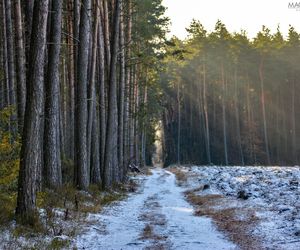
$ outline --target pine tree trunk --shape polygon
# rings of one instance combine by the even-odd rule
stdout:
[[[4,18],[2,9],[3,7],[3,3],[4,2],[0,1],[0,68],[3,70],[1,70],[0,89],[0,109],[3,109],[5,106],[5,74],[4,76],[5,71],[4,54],[4,46],[3,46],[5,42],[3,32],[3,22]]]
[[[44,64],[45,56],[46,30],[49,0],[39,0],[34,8],[34,15],[33,19],[30,58],[27,80],[27,99],[25,114],[20,163],[17,204],[16,214],[27,222],[30,219],[35,211],[36,205],[36,192],[38,184],[38,173],[40,166],[40,157],[41,145],[40,141],[42,134],[42,123],[44,107],[43,103],[44,87]]]
[[[119,110],[118,117],[118,158],[120,174],[120,178],[123,179],[124,177],[124,102],[125,96],[124,98],[125,92],[125,47],[124,26],[124,22],[123,18],[124,14],[124,7],[122,4],[122,11],[120,17],[120,72],[119,93],[119,102],[118,112]]]
[[[181,144],[181,111],[180,94],[180,84],[178,80],[177,85],[177,104],[178,120],[177,137],[177,163],[178,167],[180,165],[181,147],[180,148]]]
[[[103,183],[105,188],[110,188],[114,182],[117,178],[114,174],[117,167],[117,150],[118,128],[118,122],[117,115],[118,117],[117,102],[117,68],[118,46],[119,30],[120,10],[121,0],[115,0],[115,11],[113,27],[112,38],[111,59],[111,63],[109,79],[109,89],[108,112],[107,131],[105,152],[104,175]]]
[[[62,184],[61,161],[60,148],[61,150],[59,130],[60,125],[59,118],[59,95],[60,91],[59,72],[61,34],[62,14],[62,1],[58,0],[52,0],[52,9],[50,35],[49,55],[48,64],[47,80],[45,88],[46,92],[45,109],[45,119],[44,142],[44,166],[46,171],[45,180],[46,186],[52,188],[57,188]]]
[[[221,66],[222,84],[223,97],[222,100],[222,108],[223,126],[223,132],[224,148],[224,152],[225,164],[227,167],[228,163],[228,156],[227,143],[226,118],[226,105],[225,101],[226,95],[226,85],[224,73],[224,67],[223,62]]]
[[[24,118],[26,98],[26,79],[25,56],[25,52],[23,38],[22,16],[20,0],[14,0],[15,6],[14,4],[15,22],[15,30],[16,52],[16,66],[17,94],[17,100],[18,118],[19,132],[22,132]]]
[[[126,174],[127,168],[130,162],[130,132],[129,134],[130,128],[129,116],[130,110],[130,93],[131,71],[131,67],[127,64],[125,70],[126,77],[125,82],[125,94],[124,92],[125,97],[124,102],[125,102],[124,107],[124,167],[125,173],[123,174]],[[130,64],[131,54],[131,42],[132,24],[131,15],[132,9],[131,4],[131,0],[129,0],[128,3],[128,21],[127,25],[126,44],[127,44],[126,59]]]
[[[242,145],[241,140],[240,123],[239,111],[238,104],[239,98],[238,94],[237,81],[238,81],[237,76],[237,69],[235,69],[234,77],[235,89],[235,111],[236,123],[236,127],[237,131],[236,131],[238,146],[242,166],[244,166],[244,157]]]
[[[100,116],[100,157],[101,175],[103,178],[103,171],[105,150],[106,132],[106,103],[105,96],[106,98],[105,77],[105,55],[103,27],[103,20],[102,16],[103,12],[103,8],[100,8],[101,14],[101,21],[99,24],[99,30],[98,34],[99,40],[98,38],[99,48],[99,88]],[[102,6],[101,4],[100,7]]]
[[[75,119],[76,123],[75,136],[75,154],[76,160],[75,164],[77,175],[76,186],[80,189],[86,190],[89,185],[89,179],[88,172],[89,174],[87,159],[87,115],[87,77],[89,53],[89,46],[90,26],[89,22],[91,6],[91,0],[83,0],[82,3],[80,18],[79,37],[79,42],[77,63],[78,63],[76,68],[77,72],[76,90]]]
[[[295,93],[295,76],[293,76],[292,89],[292,102],[291,106],[292,106],[291,110],[292,122],[292,140],[293,150],[292,148],[293,156],[293,161],[295,165],[298,164],[297,149],[297,145],[296,128],[296,122],[295,105],[295,98],[296,100]]]
[[[97,110],[95,104],[94,107],[93,123],[92,130],[92,140],[91,145],[92,143],[91,154],[91,183],[96,184],[99,186],[102,184],[101,174],[100,163],[100,153],[99,155],[100,149],[99,145],[100,147],[99,140],[100,142],[99,136],[100,132],[99,125],[99,118]]]
[[[14,41],[13,36],[12,17],[12,13],[11,0],[5,0],[5,11],[6,17],[5,15],[6,25],[6,29],[7,49],[8,68],[8,72],[9,92],[10,104],[14,105],[16,104],[15,97],[15,75],[14,54],[14,46],[13,48]]]
[[[5,107],[10,105],[9,84],[8,66],[7,51],[7,42],[6,29],[6,25],[5,16],[6,18],[5,5],[4,0],[2,2],[2,16],[3,16],[2,20],[2,24],[3,30],[2,28],[3,44],[3,68],[4,72],[3,89],[4,102],[3,106]]]
[[[68,102],[68,122],[69,126],[68,127],[67,144],[67,148],[66,152],[68,158],[74,161],[74,104],[75,94],[74,90],[75,80],[75,55],[76,47],[73,45],[77,43],[75,39],[74,34],[74,27],[72,21],[73,16],[69,14],[67,22],[67,28],[70,35],[66,37],[68,46],[67,62],[68,74],[68,78],[69,86],[68,91],[69,89],[68,97],[69,95]],[[73,7],[70,0],[68,5],[68,9],[71,14],[71,12]]]
[[[28,70],[30,66],[29,64],[30,58],[30,54],[31,36],[32,30],[33,12],[34,4],[35,0],[28,0],[24,1],[25,11],[24,10],[25,16],[24,14],[25,28],[25,46],[26,60],[27,70]]]
[[[265,143],[265,147],[267,159],[267,164],[270,165],[271,165],[270,159],[269,146],[268,136],[267,127],[266,113],[265,104],[265,100],[264,85],[263,68],[263,58],[261,58],[261,60],[259,68],[259,74],[261,89],[261,103],[262,107],[263,123],[264,139]]]
[[[254,162],[253,137],[253,126],[251,116],[251,111],[250,94],[249,77],[247,73],[247,86],[246,90],[247,108],[247,123],[249,126],[249,133],[247,133],[248,138],[247,143],[248,148],[249,146],[250,152],[247,154],[250,154],[249,158],[252,165],[255,161]]]
[[[210,137],[209,120],[208,113],[207,100],[207,96],[206,71],[206,65],[204,61],[203,68],[203,90],[204,114],[205,121],[206,139],[206,146],[207,160],[209,165],[211,162],[210,142]]]
[[[134,119],[136,112],[135,98],[136,74],[136,70],[137,66],[136,64],[131,67],[130,78],[130,94],[129,101],[130,99],[129,108],[129,162],[130,164],[135,163],[134,161],[135,157],[134,152],[135,154],[135,142],[134,138],[135,132],[135,123]]]
[[[136,67],[135,75],[134,80],[134,103],[135,109],[134,107],[135,113],[134,111],[133,126],[133,133],[134,139],[133,137],[134,157],[134,161],[137,166],[139,166],[140,162],[140,151],[139,153],[140,145],[140,139],[139,134],[140,136],[139,116],[140,98],[140,94],[139,77],[140,65],[135,65]]]
[[[98,156],[93,153],[92,150],[96,145],[100,145],[98,141],[94,141],[99,137],[95,137],[95,135],[99,132],[97,128],[98,126],[97,119],[95,119],[96,115],[96,108],[95,102],[96,104],[95,81],[96,69],[97,49],[97,45],[99,22],[99,12],[98,1],[95,7],[95,15],[93,37],[91,61],[90,65],[91,65],[90,79],[89,92],[88,115],[88,137],[87,141],[88,149],[88,162],[91,158],[91,180],[97,180],[98,184],[100,184],[100,176],[94,176],[92,175],[100,173],[100,168],[99,160]],[[98,159],[93,158],[97,156]],[[91,147],[93,143],[94,147]],[[97,131],[93,131],[93,129],[96,130]],[[93,133],[94,137],[92,137]]]
[[[109,16],[108,5],[107,1],[109,0],[103,0],[103,7],[104,13],[103,11],[104,19],[104,37],[105,47],[106,57],[107,67],[108,71],[110,69],[111,57],[111,53],[110,36],[110,27]]]
[[[146,121],[144,117],[142,127],[141,145],[141,164],[142,166],[146,166],[146,132]],[[146,84],[144,91],[143,106],[145,107],[147,106],[148,98],[148,87]],[[147,70],[145,73],[147,80]],[[146,83],[147,85],[147,81],[146,79]]]

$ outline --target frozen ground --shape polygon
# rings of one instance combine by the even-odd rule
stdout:
[[[107,250],[136,249],[160,249],[201,250],[236,249],[235,245],[227,240],[221,233],[217,231],[209,218],[201,217],[197,217],[193,215],[193,207],[185,201],[183,194],[184,189],[176,185],[176,182],[174,174],[162,169],[153,169],[152,175],[144,177],[141,187],[138,193],[132,195],[126,200],[120,202],[116,205],[109,207],[100,214],[90,215],[91,226],[87,227],[84,233],[78,236],[74,244],[80,249],[103,249]]]
[[[256,215],[259,219],[258,223],[252,231],[253,237],[261,237],[264,249],[300,250],[300,167],[221,167],[215,166],[199,167],[195,166],[190,167],[179,168],[187,175],[187,187],[192,188],[207,184],[210,187],[201,193],[205,194],[209,193],[216,194],[221,194],[228,198],[233,202],[228,206],[250,208],[254,210]],[[237,198],[242,191],[247,199]]]

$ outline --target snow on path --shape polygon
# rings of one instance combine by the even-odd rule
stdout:
[[[81,235],[77,236],[76,243],[78,249],[103,249],[107,250],[144,249],[155,249],[156,244],[160,244],[161,249],[200,250],[236,249],[235,245],[227,240],[221,233],[216,230],[209,218],[201,217],[197,217],[193,215],[193,207],[186,202],[182,193],[185,190],[176,185],[175,175],[163,169],[154,169],[151,176],[146,176],[139,193],[130,195],[128,199],[120,202],[116,205],[108,207],[104,212],[98,214],[90,215],[89,219],[96,222]],[[159,214],[165,222],[160,225],[154,225],[155,234],[160,236],[157,241],[143,238],[142,233],[148,221],[141,219],[151,213]],[[155,206],[148,205],[152,202]]]

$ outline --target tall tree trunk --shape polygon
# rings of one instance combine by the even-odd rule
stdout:
[[[6,29],[7,49],[8,70],[9,94],[10,102],[11,106],[16,104],[15,97],[15,70],[14,59],[13,34],[12,17],[12,13],[11,0],[5,0],[5,11]]]
[[[49,51],[48,68],[46,85],[45,116],[44,145],[44,164],[46,172],[45,181],[47,187],[56,188],[62,184],[61,161],[60,148],[61,150],[59,130],[60,125],[59,118],[59,95],[60,91],[59,74],[59,64],[61,36],[62,12],[62,0],[52,0],[52,12],[51,19],[50,40]]]
[[[89,92],[88,115],[88,136],[87,140],[88,152],[88,162],[90,158],[92,163],[91,168],[92,169],[91,173],[100,174],[100,166],[96,159],[93,159],[93,156],[97,156],[92,153],[92,139],[93,141],[93,145],[99,144],[99,142],[94,142],[96,138],[94,137],[92,138],[93,131],[93,129],[97,130],[97,134],[98,132],[97,125],[95,117],[96,117],[96,108],[95,102],[96,104],[95,82],[96,66],[98,37],[99,19],[99,10],[98,1],[96,2],[95,11],[93,37],[91,61],[90,83],[89,88]],[[91,179],[100,181],[100,175],[91,178]],[[99,184],[101,183],[96,183]]]
[[[2,18],[3,24],[2,22],[3,28],[3,51],[3,61],[4,79],[3,88],[4,92],[3,93],[5,101],[4,102],[4,107],[10,105],[9,85],[8,63],[7,54],[7,43],[6,24],[5,18],[6,16],[5,8],[5,4],[4,0],[2,2],[2,10],[3,20]],[[10,131],[10,128],[9,129]]]
[[[177,138],[177,163],[178,167],[180,164],[180,160],[181,150],[180,145],[181,147],[181,111],[180,94],[180,84],[178,80],[177,85],[177,103],[178,121]]]
[[[297,149],[297,145],[296,128],[296,122],[295,105],[295,86],[295,76],[293,76],[292,89],[292,105],[291,103],[292,109],[291,115],[292,117],[292,140],[293,150],[292,148],[293,154],[293,158],[294,164],[298,164]]]
[[[5,78],[4,71],[5,73],[4,55],[4,50],[3,52],[4,47],[3,47],[5,40],[4,42],[3,27],[3,19],[4,19],[2,15],[3,14],[2,7],[3,9],[2,2],[1,0],[0,2],[0,66],[1,70],[0,89],[0,109],[3,109],[5,105]]]
[[[100,158],[101,174],[103,178],[103,171],[105,150],[106,132],[106,103],[105,99],[106,95],[105,80],[105,55],[103,27],[102,22],[103,18],[101,18],[101,22],[99,24],[98,40],[99,46],[99,51],[98,49],[99,57],[99,90],[100,116]],[[102,8],[99,9],[102,10]]]
[[[104,39],[105,45],[106,57],[107,67],[108,71],[110,69],[111,57],[111,53],[110,36],[110,27],[108,5],[107,0],[103,0],[104,18]]]
[[[249,126],[249,130],[248,128],[249,133],[247,133],[248,140],[247,141],[247,145],[249,148],[250,153],[249,151],[250,156],[249,156],[251,164],[252,164],[256,161],[254,161],[253,142],[253,123],[251,117],[251,111],[250,94],[250,86],[248,72],[247,74],[247,86],[246,90],[247,108],[247,123]]]
[[[119,102],[118,112],[119,110],[118,117],[118,147],[119,145],[118,152],[118,158],[120,174],[121,179],[123,179],[124,175],[124,111],[125,79],[125,47],[124,26],[124,6],[122,3],[122,9],[120,17],[120,71],[119,92]]]
[[[205,124],[206,136],[206,146],[207,160],[210,165],[211,161],[211,157],[210,144],[210,137],[209,120],[208,114],[207,99],[207,92],[206,75],[206,64],[204,60],[203,69],[203,100]]]
[[[68,96],[69,94],[68,103],[68,124],[69,124],[67,132],[68,132],[67,139],[67,157],[72,160],[74,160],[74,110],[75,88],[75,62],[76,46],[73,44],[77,44],[76,38],[74,36],[74,26],[72,20],[73,16],[69,14],[67,22],[67,28],[70,35],[71,36],[67,36],[68,51],[67,58],[68,64],[67,62],[68,72],[68,79],[69,85],[68,83],[69,88],[68,89],[69,91]],[[72,8],[73,10],[72,2],[71,0],[68,4],[68,9],[71,14]]]
[[[99,136],[99,120],[98,113],[96,107],[96,105],[94,105],[93,125],[92,128],[91,155],[91,183],[96,184],[100,186],[102,183],[101,175],[100,162],[100,156],[99,151],[100,153]]]
[[[29,221],[35,211],[36,205],[36,192],[38,184],[38,173],[40,166],[40,157],[41,145],[40,141],[42,134],[42,123],[44,107],[43,103],[44,87],[44,64],[45,56],[46,30],[49,0],[39,0],[34,8],[34,15],[33,19],[30,58],[27,80],[28,84],[27,95],[27,99],[24,124],[20,162],[20,166],[17,203],[16,214],[23,219]]]
[[[270,159],[269,146],[268,138],[267,123],[266,117],[265,100],[264,82],[263,69],[263,58],[261,58],[259,69],[259,74],[261,89],[261,103],[262,107],[263,123],[264,139],[265,143],[265,147],[267,159],[267,164],[270,165],[271,165]]]
[[[103,184],[104,182],[104,187],[109,188],[113,183],[116,178],[113,173],[117,167],[117,140],[118,136],[117,101],[117,66],[118,48],[119,28],[120,12],[121,0],[115,0],[115,11],[112,36],[111,62],[109,81],[108,120],[107,123],[107,131],[105,153],[104,176]]]
[[[239,98],[238,94],[237,81],[238,83],[237,74],[237,69],[235,68],[234,76],[234,80],[235,98],[235,109],[236,127],[237,131],[236,131],[238,146],[242,166],[244,166],[244,157],[242,145],[241,140],[240,123],[239,111],[238,102]]]
[[[136,113],[135,96],[136,76],[137,66],[136,64],[131,67],[130,78],[130,86],[129,101],[130,99],[129,108],[129,155],[129,162],[130,164],[134,163],[135,155],[134,156],[135,146],[134,140],[135,130],[135,123],[134,118]]]
[[[135,163],[138,167],[140,163],[140,136],[139,138],[140,132],[140,119],[139,115],[140,103],[140,86],[139,82],[140,72],[140,65],[136,65],[137,70],[136,70],[135,74],[135,78],[134,85],[135,86],[134,93],[134,100],[135,110],[133,122],[135,124],[133,125],[134,131],[134,141],[133,139],[134,145],[134,149]]]
[[[87,154],[87,83],[88,61],[90,25],[89,22],[91,6],[91,0],[83,0],[82,3],[80,18],[79,39],[78,55],[77,62],[77,71],[76,104],[75,115],[76,119],[75,140],[75,153],[76,161],[75,165],[77,174],[76,186],[80,189],[86,190],[89,185],[89,179],[88,172],[89,174],[87,159],[88,161]]]
[[[228,163],[228,156],[227,141],[227,137],[226,120],[226,84],[225,79],[224,66],[222,62],[221,68],[222,84],[222,90],[223,94],[222,101],[222,108],[223,126],[223,132],[224,148],[224,152],[225,164],[227,167]]]
[[[25,45],[26,61],[27,69],[29,69],[30,65],[28,65],[30,60],[30,54],[31,36],[32,30],[33,12],[34,4],[35,0],[26,0],[25,2],[24,0],[25,9],[24,7],[25,13],[24,17],[25,25]]]
[[[146,166],[146,138],[147,140],[146,133],[146,121],[144,117],[142,124],[142,128],[141,145],[141,162],[142,166]],[[143,105],[145,107],[147,106],[148,96],[148,91],[147,80],[146,81],[144,92]],[[145,72],[146,78],[147,79],[147,69]],[[146,111],[147,113],[147,110]]]
[[[73,0],[73,23],[74,45],[73,49],[74,63],[74,110],[74,117],[73,115],[74,120],[73,127],[72,126],[73,132],[73,137],[74,135],[73,142],[73,152],[74,157],[73,157],[75,169],[74,170],[74,182],[77,183],[78,176],[77,178],[78,171],[76,169],[76,130],[75,132],[77,124],[76,117],[76,109],[77,101],[76,103],[77,93],[77,76],[78,72],[77,68],[78,64],[78,57],[79,37],[79,31],[80,19],[81,1],[79,0]]]
[[[130,162],[130,141],[129,134],[130,128],[129,124],[130,124],[129,120],[130,106],[130,93],[131,71],[131,67],[128,65],[126,65],[125,72],[126,76],[125,83],[125,94],[124,92],[125,97],[124,102],[125,102],[124,107],[124,166],[125,172],[127,171],[127,167]],[[128,0],[128,15],[127,20],[128,18],[126,37],[127,50],[126,53],[126,60],[130,62],[128,64],[130,64],[131,54],[131,42],[132,24],[131,15],[132,9],[131,4],[131,0]]]
[[[22,132],[24,116],[25,111],[26,95],[26,79],[25,56],[25,52],[23,38],[22,16],[20,0],[14,0],[15,6],[14,4],[15,22],[15,30],[16,52],[16,62],[17,96],[17,100],[18,118],[19,132]]]

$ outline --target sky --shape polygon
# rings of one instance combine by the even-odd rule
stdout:
[[[200,21],[208,31],[213,30],[216,22],[219,18],[224,23],[230,32],[238,32],[242,29],[246,30],[249,37],[252,38],[256,36],[257,32],[261,30],[263,24],[274,32],[280,23],[280,29],[284,35],[287,35],[289,24],[295,27],[297,31],[300,31],[300,5],[298,9],[293,8],[289,8],[289,3],[296,3],[300,1],[284,0],[209,0],[163,0],[163,5],[167,7],[166,16],[170,17],[171,23],[170,32],[169,36],[175,35],[183,40],[187,34],[184,28],[188,27],[193,18]]]

